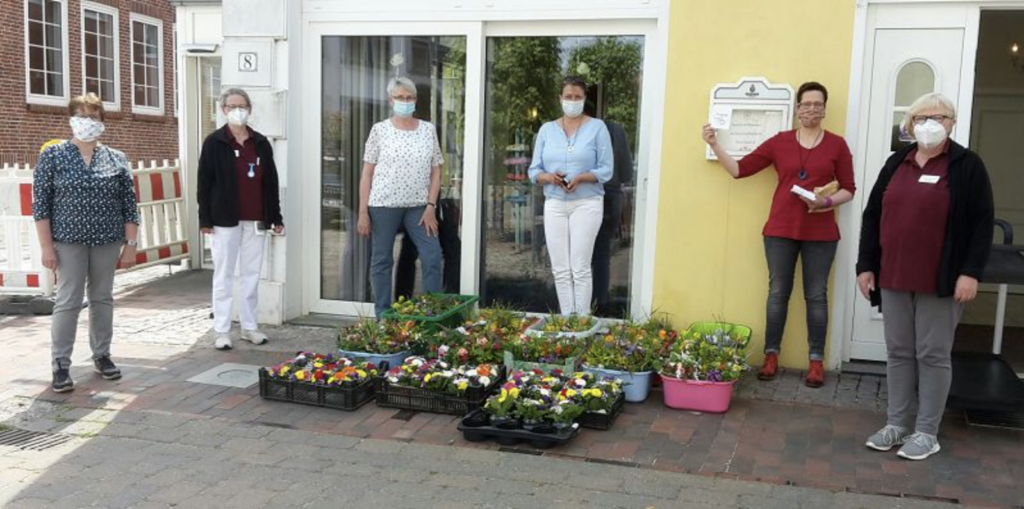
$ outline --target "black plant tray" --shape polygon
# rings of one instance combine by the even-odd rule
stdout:
[[[374,398],[377,382],[376,378],[369,378],[363,382],[356,385],[345,387],[332,387],[288,380],[284,380],[271,378],[265,367],[259,370],[259,384],[260,396],[265,399],[304,404],[350,411],[356,410]],[[377,369],[387,371],[387,363],[384,363]]]
[[[610,429],[619,415],[622,411],[625,405],[624,393],[620,393],[618,397],[614,403],[610,414],[605,414],[594,412],[587,412],[582,415],[578,421],[581,427],[598,430],[606,430]]]
[[[392,384],[387,381],[386,375],[380,379],[380,384],[377,390],[375,399],[377,407],[395,408],[463,416],[481,407],[489,396],[505,383],[506,375],[505,366],[498,366],[498,376],[488,387],[469,387],[463,396],[459,396],[420,388]]]
[[[565,444],[577,435],[579,430],[578,423],[571,428],[557,431],[553,433],[539,433],[522,429],[503,429],[488,424],[480,426],[469,425],[476,419],[482,419],[483,410],[476,410],[459,421],[458,430],[462,432],[466,440],[472,442],[479,442],[487,440],[494,440],[502,446],[514,446],[524,442],[538,449],[545,449]]]

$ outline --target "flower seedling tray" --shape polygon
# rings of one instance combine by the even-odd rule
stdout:
[[[598,430],[606,430],[610,429],[619,415],[622,411],[625,405],[625,395],[620,393],[614,403],[610,413],[586,412],[582,415],[578,421],[581,427]]]
[[[578,365],[578,359],[574,357],[567,358],[563,364],[554,364],[526,361],[516,360],[512,352],[504,351],[504,365],[508,372],[513,373],[517,371],[532,371],[536,369],[546,373],[550,373],[555,370],[559,370],[563,373],[570,374],[576,372]]]
[[[537,337],[565,338],[586,339],[590,338],[606,327],[603,321],[597,318],[593,318],[594,323],[591,328],[585,331],[575,332],[545,332],[543,329],[546,324],[546,320],[542,320],[534,324],[526,330],[526,334]]]
[[[441,314],[432,316],[420,315],[411,315],[401,314],[389,309],[383,313],[382,318],[400,320],[408,320],[434,327],[455,327],[461,324],[463,320],[468,314],[470,308],[480,297],[473,295],[453,295],[459,303]]]
[[[259,388],[261,397],[270,400],[297,403],[315,406],[331,408],[348,411],[356,410],[374,398],[377,382],[376,378],[368,378],[360,383],[350,386],[327,386],[295,381],[272,378],[264,367],[259,370]],[[377,369],[387,372],[387,364],[385,363]]]
[[[338,353],[341,357],[345,357],[354,360],[373,363],[375,365],[380,366],[386,364],[392,366],[401,365],[408,357],[412,355],[411,351],[407,350],[391,354],[383,354],[367,352],[343,350],[339,349]]]
[[[493,440],[504,446],[513,446],[523,443],[527,443],[531,446],[538,449],[545,449],[565,444],[577,435],[580,427],[578,423],[574,423],[572,427],[556,431],[552,433],[540,433],[523,429],[504,429],[493,426],[489,423],[482,425],[474,425],[476,421],[483,419],[486,423],[486,416],[483,411],[478,409],[466,416],[459,422],[458,429],[467,441],[474,442]]]
[[[485,403],[487,398],[492,394],[506,381],[506,369],[502,366],[496,379],[487,387],[469,387],[462,396],[414,387],[392,384],[384,377],[380,377],[380,385],[377,390],[375,399],[377,407],[405,409],[410,410],[463,416],[481,407]]]

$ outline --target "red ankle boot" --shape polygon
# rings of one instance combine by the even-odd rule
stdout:
[[[760,371],[758,372],[757,377],[759,380],[766,381],[774,379],[778,368],[778,354],[774,352],[766,352],[764,363]]]
[[[824,385],[825,377],[825,372],[822,360],[810,360],[809,367],[807,375],[805,379],[805,385],[814,388],[818,388]]]

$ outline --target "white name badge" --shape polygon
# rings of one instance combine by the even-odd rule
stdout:
[[[940,175],[922,175],[919,179],[919,183],[932,184],[937,184],[940,180]]]

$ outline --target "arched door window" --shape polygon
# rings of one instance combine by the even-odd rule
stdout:
[[[895,92],[895,101],[893,109],[893,120],[891,150],[897,151],[914,141],[901,131],[901,124],[910,105],[920,96],[935,91],[935,73],[933,68],[927,63],[920,61],[912,61],[903,65],[897,74]]]

